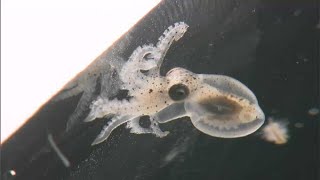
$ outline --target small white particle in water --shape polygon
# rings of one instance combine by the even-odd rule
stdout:
[[[9,171],[12,176],[15,176],[16,174],[17,173],[13,170],[11,170]]]
[[[319,114],[319,109],[317,108],[312,108],[308,110],[308,114],[312,116],[315,116]]]
[[[287,123],[282,121],[276,121],[272,118],[268,118],[268,123],[267,125],[263,127],[262,132],[263,132],[262,137],[265,140],[271,142],[275,144],[283,144],[287,143],[289,137],[288,134]]]
[[[304,126],[304,124],[299,122],[298,122],[293,125],[297,128],[303,128]]]

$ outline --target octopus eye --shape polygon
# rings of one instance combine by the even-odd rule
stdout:
[[[187,86],[183,84],[176,84],[172,86],[171,86],[169,90],[169,95],[172,100],[177,101],[184,100],[189,94],[189,90]]]

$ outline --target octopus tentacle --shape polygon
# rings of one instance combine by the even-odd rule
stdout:
[[[114,116],[103,128],[99,134],[93,142],[92,145],[95,145],[100,143],[106,140],[110,135],[113,130],[119,126],[131,120],[133,118],[129,116]]]
[[[174,26],[170,26],[163,34],[159,39],[155,48],[152,44],[148,45],[140,46],[133,52],[128,61],[123,67],[121,71],[120,77],[122,81],[126,83],[127,88],[132,86],[128,86],[128,83],[137,78],[140,78],[145,75],[139,70],[152,70],[153,74],[159,75],[161,65],[165,56],[173,41],[178,41],[184,34],[187,31],[188,25],[183,22],[179,22],[174,24]]]
[[[129,58],[129,59],[126,64],[125,63],[123,67],[121,70],[120,75],[120,79],[124,82],[125,86],[132,87],[133,85],[129,83],[138,78],[141,79],[142,76],[145,76],[139,71],[142,70],[148,70],[153,68],[157,65],[155,61],[156,61],[156,57],[154,56],[154,52],[156,52],[156,48],[151,44],[152,45],[148,45],[140,46],[137,48],[135,50]],[[148,58],[147,60],[144,58]]]
[[[160,67],[167,52],[173,42],[173,41],[177,41],[184,35],[187,30],[187,29],[189,26],[183,22],[177,22],[179,23],[175,23],[174,26],[171,26],[166,29],[163,34],[159,39],[158,43],[156,45],[157,49],[160,53],[161,55],[159,58],[157,67],[161,68]]]

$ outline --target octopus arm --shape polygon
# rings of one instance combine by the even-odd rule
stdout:
[[[61,91],[62,92],[55,96],[54,101],[59,101],[72,96],[78,95],[82,93],[77,105],[74,111],[70,116],[67,123],[66,128],[67,132],[69,130],[77,124],[81,122],[81,118],[84,114],[85,110],[87,110],[89,107],[94,98],[94,93],[96,90],[96,85],[100,79],[98,77],[87,83],[86,88],[84,88],[80,83],[75,86],[71,88],[65,88],[65,90]]]
[[[155,62],[155,57],[154,53],[157,52],[154,46],[152,45],[144,45],[144,46],[136,48],[135,50],[129,58],[129,60],[125,63],[120,72],[120,77],[123,82],[127,83],[135,79],[140,78],[142,74],[143,75],[140,71],[141,70],[148,70],[155,67],[157,65]],[[145,58],[151,58],[147,60]]]
[[[174,41],[178,41],[184,35],[187,30],[188,26],[189,27],[186,23],[182,22],[177,22],[172,26],[168,27],[167,30],[166,29],[161,37],[160,37],[158,42],[156,46],[159,52],[161,52],[158,54],[162,55],[159,57],[158,66],[156,67],[160,67],[160,65],[161,65],[165,55],[173,42]]]
[[[187,116],[187,114],[184,107],[184,102],[180,102],[182,103],[176,103],[169,106],[160,111],[154,115],[155,118],[157,122],[161,123],[165,123],[179,118]]]
[[[69,97],[75,96],[81,93],[82,91],[83,93],[83,89],[79,86],[78,82],[71,82],[65,86],[53,99],[54,102],[59,101],[65,99]]]
[[[106,73],[102,73],[101,78],[100,97],[105,98],[115,97],[118,92],[122,83],[120,80],[118,68],[116,67],[112,67],[109,69],[111,70]]]
[[[133,117],[129,116],[114,116],[103,128],[99,134],[93,142],[92,145],[95,145],[100,143],[106,140],[110,135],[114,129],[123,124],[133,119]]]
[[[173,41],[177,41],[183,36],[187,29],[188,25],[182,22],[178,22],[180,23],[175,23],[175,25],[168,28],[159,39],[159,40],[155,48],[153,45],[145,45],[141,47],[136,48],[135,50],[129,58],[129,60],[124,65],[121,71],[120,76],[121,80],[127,84],[122,88],[133,88],[138,85],[136,82],[134,86],[128,84],[136,79],[143,79],[144,74],[139,70],[146,70],[144,71],[150,70],[150,74],[154,74],[159,75],[161,65],[165,56]]]
[[[105,111],[105,106],[109,104],[109,102],[108,100],[104,98],[98,97],[97,100],[92,103],[90,107],[91,110],[90,111],[86,118],[85,117],[84,122],[89,122],[95,120],[97,118],[102,118],[110,114],[112,114],[107,111]]]
[[[93,99],[92,92],[84,92],[81,97],[76,107],[76,108],[69,118],[67,124],[66,129],[67,131],[71,129],[73,127],[78,123],[81,116],[83,116],[85,109],[89,108],[89,105],[90,103]]]

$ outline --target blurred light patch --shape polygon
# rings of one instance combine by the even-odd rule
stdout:
[[[137,1],[123,0],[112,1],[84,0],[49,0],[45,1],[37,0],[2,0],[1,5],[1,98],[1,144],[5,140],[18,128],[44,103],[75,75],[89,64],[109,46],[123,34],[156,5],[161,1],[159,0],[141,0]]]

